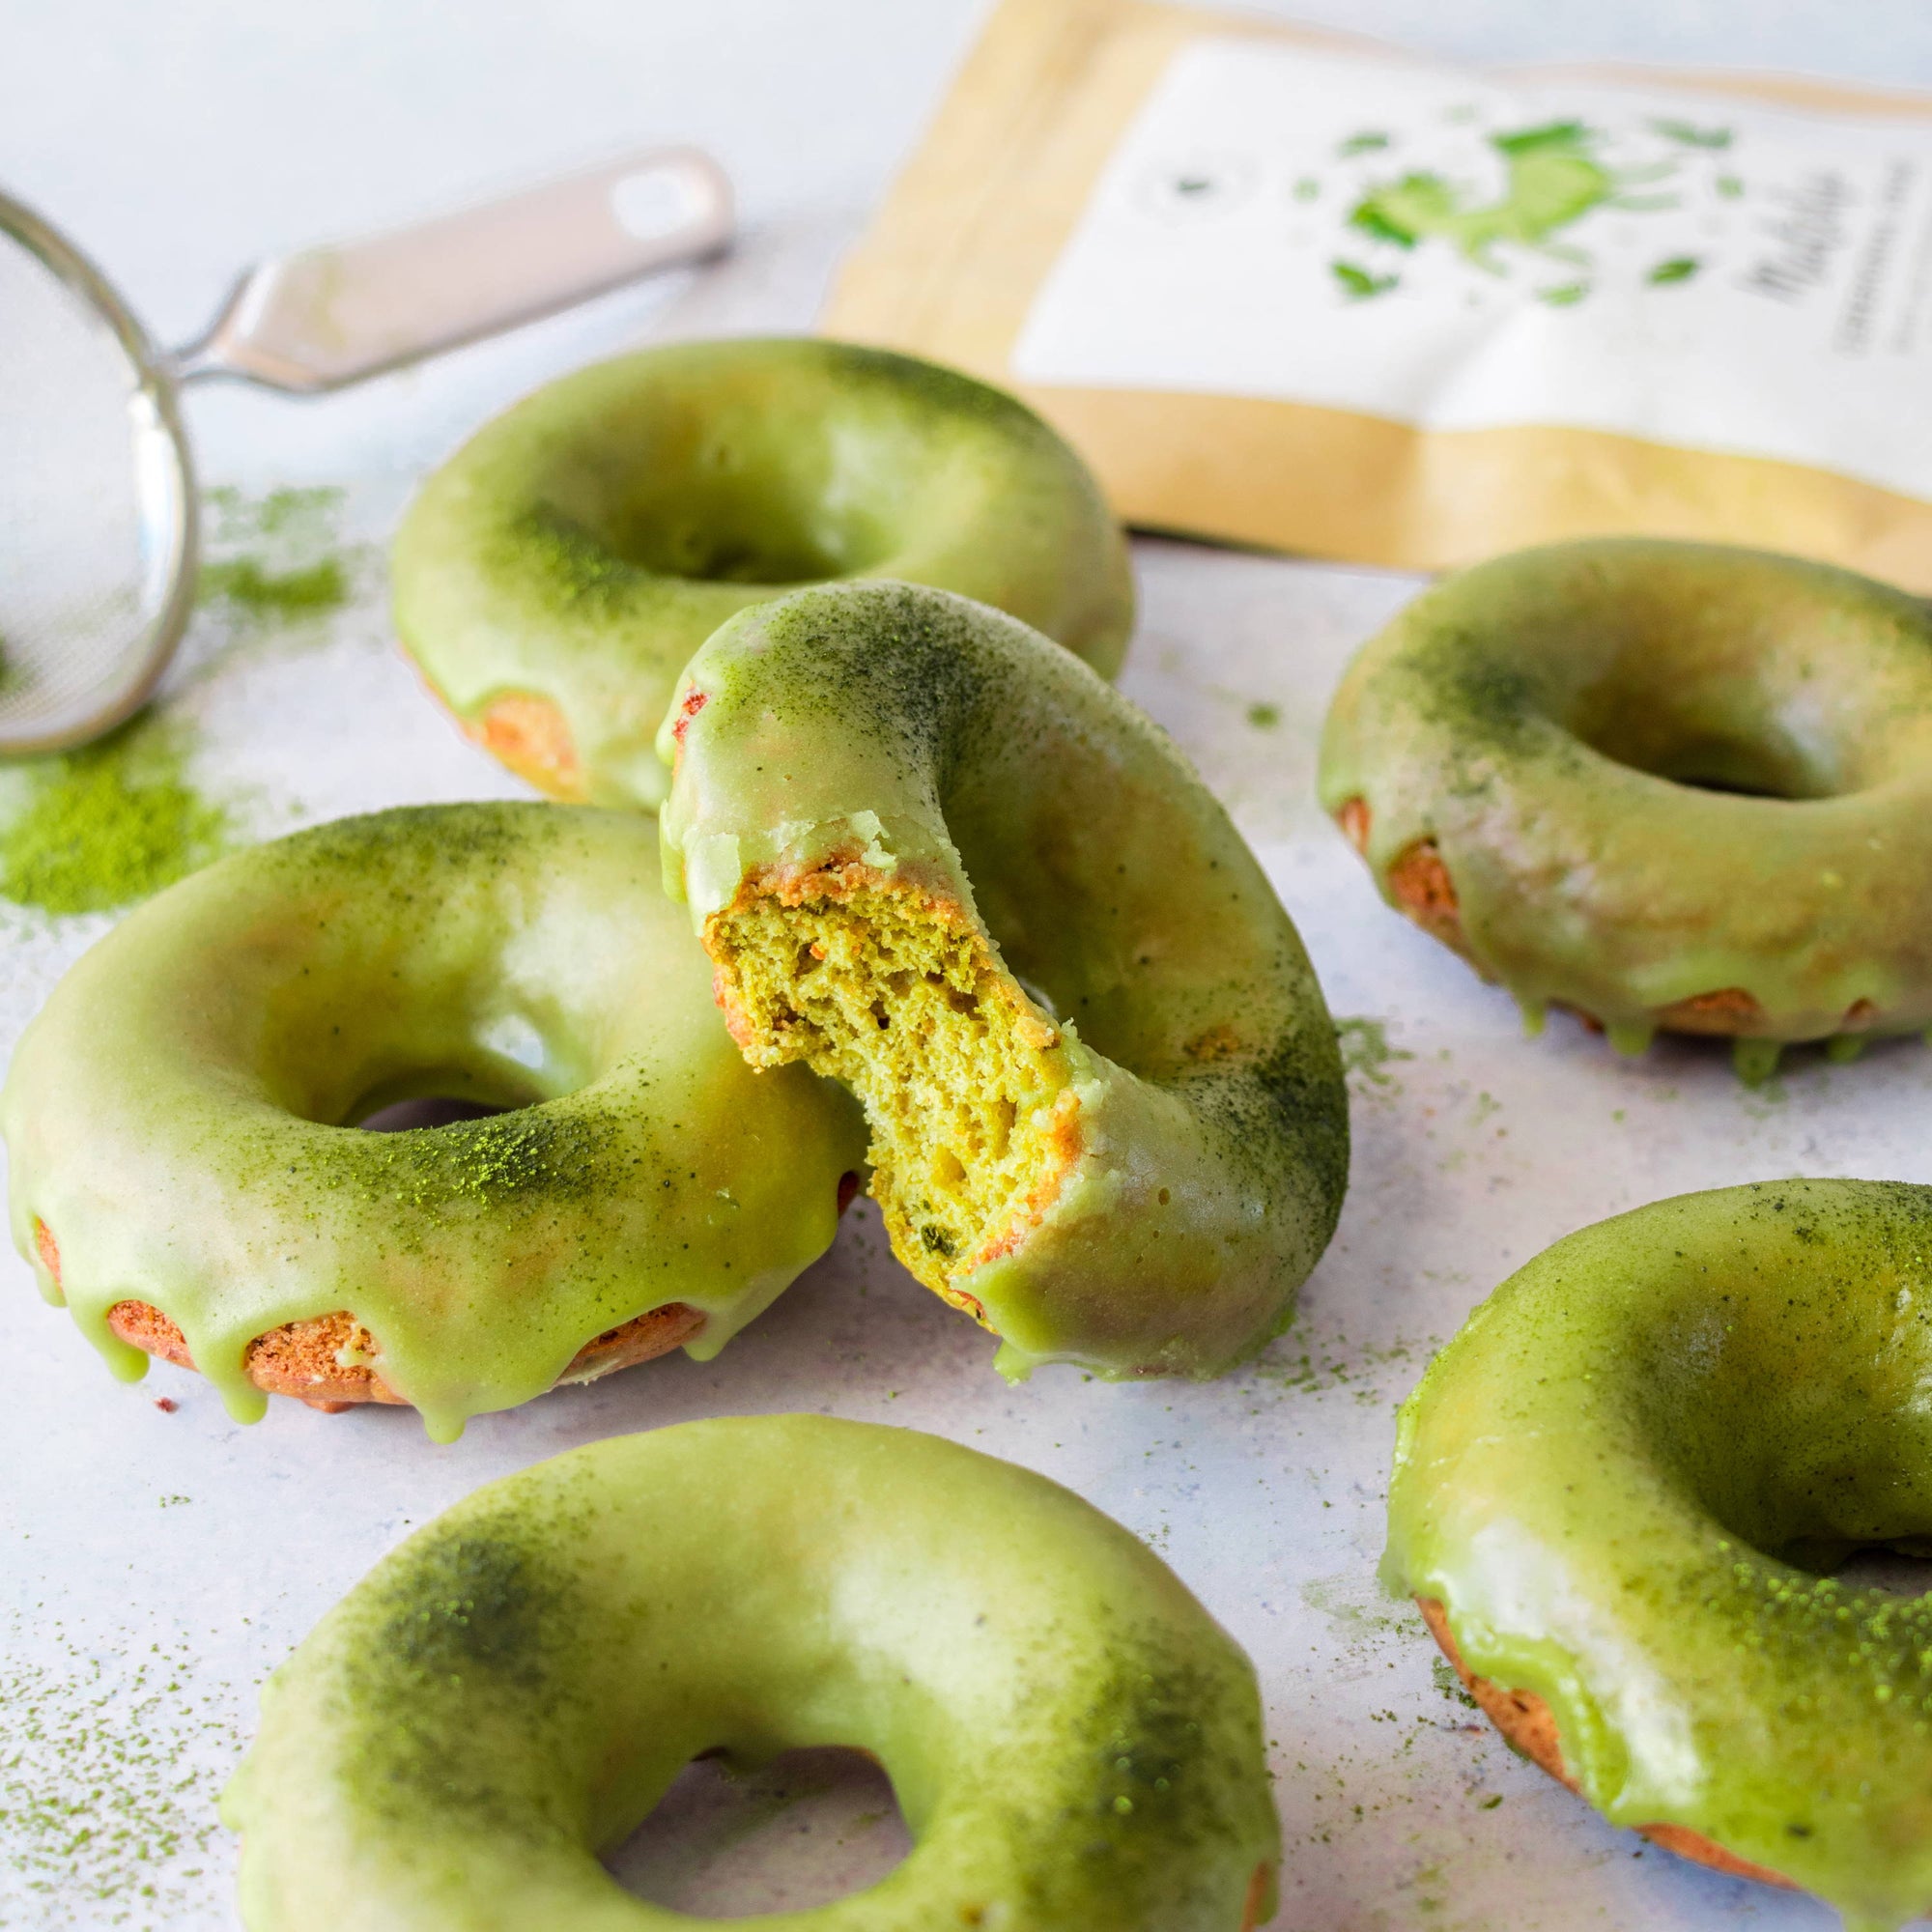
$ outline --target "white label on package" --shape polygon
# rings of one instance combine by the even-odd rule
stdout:
[[[1208,38],[1177,54],[1115,153],[1030,313],[1012,355],[1013,374],[1030,384],[1211,392],[1333,407],[1438,430],[1556,424],[1823,468],[1914,496],[1932,497],[1932,121],[1831,117],[1716,96],[1592,82],[1505,84],[1417,64]]]

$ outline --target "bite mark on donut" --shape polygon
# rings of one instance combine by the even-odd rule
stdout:
[[[564,802],[581,803],[586,796],[582,769],[570,730],[562,712],[552,700],[532,694],[508,694],[494,699],[474,721],[459,721],[467,736],[507,768],[548,795]]]
[[[753,1066],[800,1061],[851,1088],[865,1105],[871,1133],[872,1190],[897,1257],[922,1282],[984,1324],[984,1304],[959,1284],[987,1262],[1021,1249],[1051,1208],[1082,1154],[1084,1134],[1058,1027],[1038,1010],[1004,967],[982,927],[943,883],[866,865],[855,849],[809,868],[773,867],[746,878],[731,904],[706,921],[704,940],[715,967],[714,989],[731,1036]]]
[[[1439,1599],[1416,1599],[1424,1622],[1464,1687],[1508,1744],[1572,1791],[1582,1795],[1562,1755],[1556,1722],[1547,1701],[1529,1691],[1505,1689],[1472,1672],[1463,1659]],[[1636,1827],[1639,1834],[1672,1853],[1729,1875],[1747,1878],[1786,1889],[1799,1889],[1792,1881],[1776,1871],[1733,1854],[1706,1836],[1681,1825],[1664,1823]]]
[[[349,1311],[342,1310],[324,1317],[284,1324],[249,1342],[243,1364],[250,1382],[267,1393],[290,1396],[325,1412],[337,1413],[362,1403],[409,1406],[371,1365],[376,1351],[373,1336]],[[706,1321],[701,1311],[675,1302],[603,1332],[582,1348],[557,1379],[559,1384],[583,1382],[662,1354],[695,1337]],[[126,1298],[108,1309],[107,1323],[119,1340],[191,1372],[197,1368],[179,1324],[152,1304]]]

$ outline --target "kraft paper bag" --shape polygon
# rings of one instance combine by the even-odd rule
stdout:
[[[1729,541],[1813,555],[1932,591],[1932,99],[1776,77],[1597,69],[1472,71],[1334,37],[1149,0],[1004,0],[870,233],[847,263],[822,323],[827,332],[949,361],[1022,393],[1082,449],[1132,524],[1358,562],[1437,569],[1536,542],[1611,531]]]

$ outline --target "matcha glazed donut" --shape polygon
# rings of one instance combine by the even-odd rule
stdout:
[[[753,1077],[717,1020],[704,955],[658,887],[655,827],[634,814],[505,803],[400,810],[340,821],[227,858],[147,902],[81,958],[21,1037],[0,1098],[15,1243],[119,1374],[139,1375],[151,1350],[199,1368],[240,1420],[261,1415],[267,1388],[329,1406],[367,1399],[413,1403],[438,1440],[456,1435],[467,1417],[678,1346],[708,1359],[828,1246],[865,1147],[848,1097],[799,1069]],[[384,1133],[353,1126],[393,1101],[426,1094],[514,1110],[453,1124]]]
[[[1417,599],[1357,657],[1335,698],[1321,752],[1321,799],[1367,859],[1385,896],[1517,997],[1533,1025],[1553,1003],[1601,1023],[1623,1051],[1641,1051],[1657,1030],[1736,1036],[1739,1070],[1750,1079],[1771,1073],[1783,1042],[1827,1039],[1846,1058],[1870,1035],[1919,1033],[1932,1023],[1932,606],[1842,570],[1751,551],[1645,540],[1602,540],[1536,550],[1468,569]]]
[[[1091,474],[1058,435],[1015,399],[951,370],[895,354],[807,338],[674,344],[606,362],[549,384],[484,428],[427,482],[403,522],[392,554],[395,621],[406,651],[467,732],[538,788],[567,800],[657,807],[667,784],[652,744],[681,668],[725,617],[805,582],[843,578],[894,579],[947,587],[1009,611],[1111,675],[1119,668],[1133,617],[1133,589],[1125,544]]]
[[[1348,1175],[1347,1106],[1334,1030],[1294,927],[1239,835],[1164,733],[1088,668],[1009,616],[946,593],[898,585],[846,585],[801,592],[730,619],[693,660],[665,747],[677,771],[662,821],[668,888],[690,902],[733,1036],[756,1065],[801,1061],[851,1086],[867,1108],[875,1193],[895,1252],[918,1278],[1004,1337],[1003,1369],[1067,1360],[1105,1376],[1220,1374],[1272,1338],[1333,1231]]]
[[[706,1922],[626,1894],[597,1861],[638,1827],[689,1760],[711,1749],[755,1764],[796,1746],[841,1745],[872,1753],[890,1774],[915,1841],[905,1861],[876,1885],[817,1909],[757,1918],[770,1932],[1243,1932],[1272,1911],[1279,1834],[1267,1783],[1258,1691],[1249,1662],[1157,1556],[1077,1496],[1028,1471],[924,1435],[809,1415],[704,1421],[594,1443],[488,1486],[406,1542],[332,1610],[265,1688],[260,1735],[223,1798],[223,1818],[242,1834],[240,1902],[248,1932],[409,1927],[411,1932],[691,1932]]]
[[[1435,1361],[1401,1413],[1383,1577],[1390,1591],[1417,1599],[1451,1658],[1506,1733],[1607,1816],[1703,1861],[1817,1892],[1861,1932],[1886,1932],[1932,1908],[1932,1600],[1837,1582],[1828,1573],[1861,1547],[1925,1550],[1932,1532],[1932,1188],[1889,1182],[1793,1179],[1677,1197],[1591,1227],[1555,1244],[1496,1290]]]

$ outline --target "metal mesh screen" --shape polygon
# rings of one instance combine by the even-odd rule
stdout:
[[[140,672],[155,624],[167,607],[175,566],[172,528],[180,479],[177,453],[135,367],[110,325],[23,244],[0,228],[0,730],[12,731],[108,709]]]

